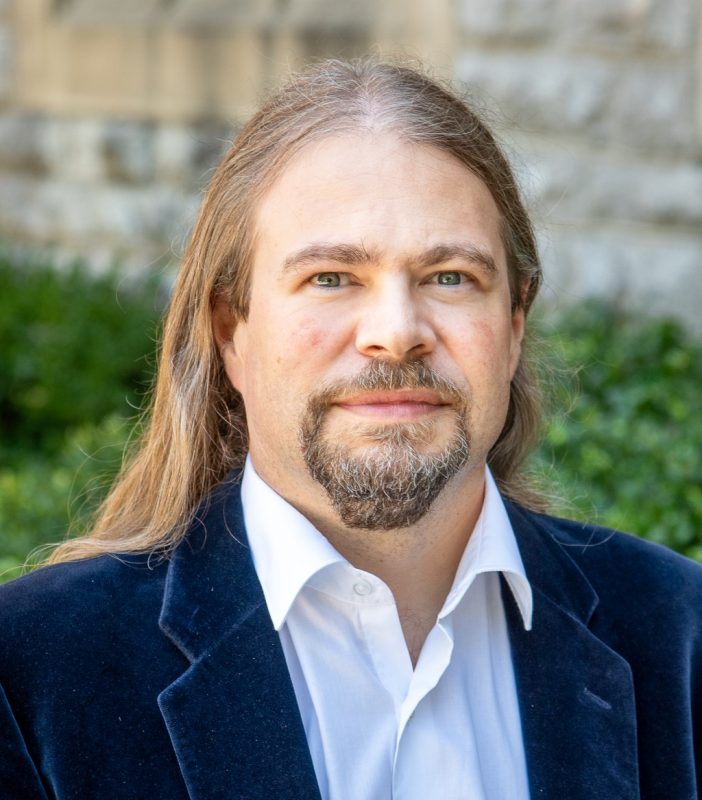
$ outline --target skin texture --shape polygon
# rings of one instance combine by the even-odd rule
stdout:
[[[504,250],[500,236],[500,214],[486,186],[453,157],[432,147],[409,143],[390,133],[364,132],[311,143],[295,156],[266,194],[257,211],[257,237],[252,276],[250,311],[246,320],[236,323],[224,303],[216,305],[213,323],[229,379],[244,398],[249,429],[251,458],[258,473],[270,486],[310,519],[351,563],[381,577],[394,592],[410,653],[414,662],[451,585],[459,559],[482,506],[485,460],[504,423],[510,383],[519,359],[524,320],[521,310],[512,314]],[[306,468],[298,436],[309,398],[327,386],[342,387],[357,377],[373,359],[398,363],[419,359],[458,388],[466,402],[462,412],[471,443],[470,457],[416,524],[396,530],[367,531],[346,527]],[[423,453],[438,453],[455,432],[457,403],[425,390],[368,393],[339,391],[333,396],[323,422],[323,435],[371,458],[378,442],[364,433],[373,428],[422,423],[427,430],[418,446]]]

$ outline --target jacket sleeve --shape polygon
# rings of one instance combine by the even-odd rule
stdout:
[[[5,800],[50,800],[42,784],[36,767],[29,753],[21,732],[1,684],[0,685],[0,796]]]

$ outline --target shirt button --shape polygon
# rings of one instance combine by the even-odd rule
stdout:
[[[360,596],[366,596],[372,593],[373,588],[370,582],[362,578],[353,585],[353,589],[356,594]]]

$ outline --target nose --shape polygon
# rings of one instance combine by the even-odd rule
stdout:
[[[398,361],[425,356],[433,350],[436,343],[436,334],[431,320],[420,299],[413,294],[412,289],[401,281],[393,281],[387,285],[378,288],[366,300],[358,321],[356,333],[356,348],[361,354],[375,358],[385,358]]]

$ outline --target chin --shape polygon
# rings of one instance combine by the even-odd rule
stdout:
[[[396,448],[400,451],[408,447],[417,452],[428,455],[442,450],[454,434],[455,426],[442,426],[433,420],[416,422],[398,422],[358,424],[346,434],[330,432],[323,437],[330,443],[343,447],[345,442],[350,450],[363,450],[380,446],[384,450]]]

